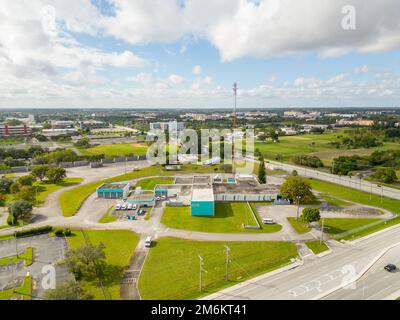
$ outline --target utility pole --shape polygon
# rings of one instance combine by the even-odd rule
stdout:
[[[199,254],[200,266],[200,278],[199,289],[201,293],[202,291],[202,281],[203,265],[203,259]]]
[[[300,196],[298,196],[296,197],[297,203],[297,219],[295,220],[299,220],[299,206]]]
[[[372,201],[372,183],[370,183],[370,201]]]
[[[236,177],[235,172],[235,131],[237,123],[236,122],[236,118],[237,100],[237,93],[238,87],[236,81],[233,85],[234,97],[234,101],[233,120],[233,126],[232,145],[232,168],[233,178],[235,178]]]
[[[230,250],[229,246],[226,245],[225,247],[226,249],[226,265],[225,280],[228,281],[229,281],[229,266]]]
[[[324,243],[323,242],[324,234],[324,219],[322,219],[321,234],[320,244]]]

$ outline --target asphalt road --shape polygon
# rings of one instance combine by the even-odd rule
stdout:
[[[360,190],[377,195],[384,196],[400,200],[400,189],[391,188],[383,186],[379,187],[378,184],[372,183],[362,180],[357,177],[339,176],[307,168],[268,160],[268,163],[274,167],[280,168],[289,172],[296,170],[299,175],[306,177],[313,178],[342,185],[348,187]]]
[[[391,246],[398,244],[394,252],[399,252],[400,242],[400,226],[391,229],[350,245],[337,244],[332,253],[322,258],[305,258],[304,264],[294,269],[270,276],[268,274],[224,290],[209,296],[205,299],[230,300],[240,299],[261,300],[274,300],[278,299],[287,300],[322,299],[335,291],[355,281],[367,271],[365,284],[371,291],[372,298],[382,298],[400,289],[400,273],[388,274],[381,272],[382,265],[386,263],[385,259],[392,260],[391,255],[385,255],[375,263],[375,259]],[[332,294],[331,297],[340,299],[345,294],[351,295],[350,291],[343,293],[339,291],[336,296]],[[362,291],[361,286],[357,286],[357,281],[355,288]],[[395,264],[398,259],[393,259]],[[383,291],[386,286],[388,290]],[[358,295],[359,291],[353,294]],[[372,266],[369,270],[365,269]]]
[[[380,300],[384,299],[400,289],[400,270],[398,269],[393,272],[389,272],[383,269],[388,263],[395,264],[398,268],[400,265],[400,246],[399,246],[390,250],[375,264],[371,268],[364,276],[354,283],[327,296],[323,299],[336,300]]]

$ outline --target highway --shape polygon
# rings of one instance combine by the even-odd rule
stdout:
[[[310,178],[313,178],[329,182],[356,189],[381,196],[387,197],[400,200],[400,189],[391,188],[389,187],[383,186],[363,180],[355,176],[351,177],[345,176],[340,176],[328,173],[323,172],[313,169],[284,163],[270,160],[266,160],[266,166],[273,168],[279,168],[286,171],[291,172],[295,169],[299,175]],[[247,160],[256,161],[254,157],[246,156]]]
[[[400,250],[400,225],[382,232],[378,233],[373,236],[351,244],[338,244],[332,248],[333,252],[327,256],[318,258],[314,257],[304,259],[304,264],[294,269],[273,275],[267,274],[223,290],[207,297],[204,299],[229,300],[241,299],[258,300],[301,300],[329,298],[336,299],[361,299],[364,293],[366,298],[381,299],[400,289],[400,271],[390,274],[382,271],[383,265],[390,261],[398,264],[399,259],[397,254]],[[365,276],[360,279],[368,288],[364,289],[357,280],[364,272]],[[348,290],[339,290],[352,282],[356,285]],[[383,253],[395,244],[395,249],[390,250],[382,257]]]

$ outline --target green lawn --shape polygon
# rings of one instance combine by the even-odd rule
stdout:
[[[114,205],[107,210],[107,212],[97,221],[100,223],[108,223],[117,221],[117,217],[113,215],[111,215],[111,213],[114,208]]]
[[[203,232],[216,233],[255,233],[259,232],[264,233],[270,233],[279,231],[282,227],[279,225],[263,225],[263,229],[259,230],[247,229],[243,229],[243,224],[252,225],[256,225],[253,217],[246,203],[237,202],[239,203],[215,203],[215,217],[192,217],[190,214],[190,207],[166,207],[162,219],[162,223],[167,226],[175,229],[179,229]]]
[[[140,180],[135,186],[135,188],[140,187],[144,190],[154,190],[155,186],[161,184],[171,184],[174,182],[174,178],[168,177],[160,177],[156,178],[149,178]]]
[[[0,258],[0,266],[11,264],[21,261],[24,261],[26,267],[32,265],[33,261],[33,249],[32,247],[28,247],[25,252],[21,254],[3,258]]]
[[[320,240],[314,240],[306,242],[307,247],[315,254],[318,254],[323,252],[329,250],[328,246],[323,242],[321,244]]]
[[[38,206],[42,205],[49,194],[58,190],[62,188],[71,186],[76,185],[82,182],[84,180],[81,178],[65,178],[63,182],[56,184],[49,183],[45,182],[37,182],[32,186],[37,187],[37,196],[36,200]]]
[[[326,194],[318,194],[320,195],[318,196],[327,201],[328,205],[333,206],[349,206],[352,204],[340,199],[330,196],[332,195]]]
[[[357,236],[353,235],[359,231],[363,231],[365,227],[378,225],[383,221],[382,219],[364,218],[324,218],[324,231],[334,236],[335,239],[352,239]],[[322,220],[318,223],[322,224]]]
[[[288,217],[287,219],[295,231],[299,234],[304,234],[310,231],[311,231],[311,229],[307,223],[303,222],[299,219],[300,220],[296,220],[296,217]]]
[[[113,230],[103,231],[87,230],[86,233],[89,238],[91,243],[95,245],[101,243],[105,244],[106,263],[107,261],[108,266],[105,272],[105,277],[104,284],[107,297],[104,296],[103,292],[96,281],[90,282],[81,282],[82,285],[86,292],[93,295],[96,300],[103,300],[109,298],[116,300],[121,299],[120,294],[120,283],[124,270],[127,266],[138,243],[139,239],[138,235],[130,231],[122,230]],[[70,248],[77,248],[85,245],[85,241],[81,231],[73,231],[73,236],[67,238],[68,242]]]
[[[336,197],[353,202],[385,209],[394,213],[400,214],[400,200],[393,199],[384,197],[382,203],[380,196],[374,194],[370,195],[370,193],[351,188],[346,187],[332,183],[314,179],[306,179],[311,183],[312,189],[321,192],[328,194],[334,197]]]
[[[22,285],[18,287],[9,289],[4,291],[0,291],[0,300],[9,300],[7,299],[15,298],[21,296],[23,297],[23,300],[31,300],[32,288],[32,280],[30,276],[26,276]]]
[[[291,259],[297,257],[297,250],[295,244],[290,242],[234,242],[228,243],[222,242],[194,241],[172,238],[162,238],[157,240],[148,255],[139,280],[139,289],[143,299],[193,299],[219,290],[225,287],[233,285],[260,274],[274,270],[289,263]],[[224,280],[226,256],[224,245],[229,245],[230,251],[229,282]],[[203,292],[199,292],[199,254],[203,257],[203,267],[207,272],[203,272]]]
[[[87,149],[83,148],[79,148],[79,151],[86,155],[99,155],[104,154],[106,158],[111,158],[132,155],[130,154],[139,155],[146,155],[147,149],[148,149],[147,145],[139,143],[126,143],[122,144],[115,144],[96,146]]]

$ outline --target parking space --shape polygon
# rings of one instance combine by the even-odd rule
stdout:
[[[71,277],[66,266],[58,264],[59,261],[65,260],[68,249],[67,243],[64,238],[52,237],[48,235],[37,236],[0,241],[0,258],[12,256],[25,252],[28,247],[33,247],[33,262],[31,266],[25,266],[23,261],[3,266],[0,267],[0,290],[3,290],[21,285],[25,276],[29,273],[33,280],[33,290],[32,294],[34,299],[40,298],[43,294],[44,290],[41,284],[43,277],[47,274],[44,267],[49,265],[53,266],[55,270],[56,284],[62,283]]]

